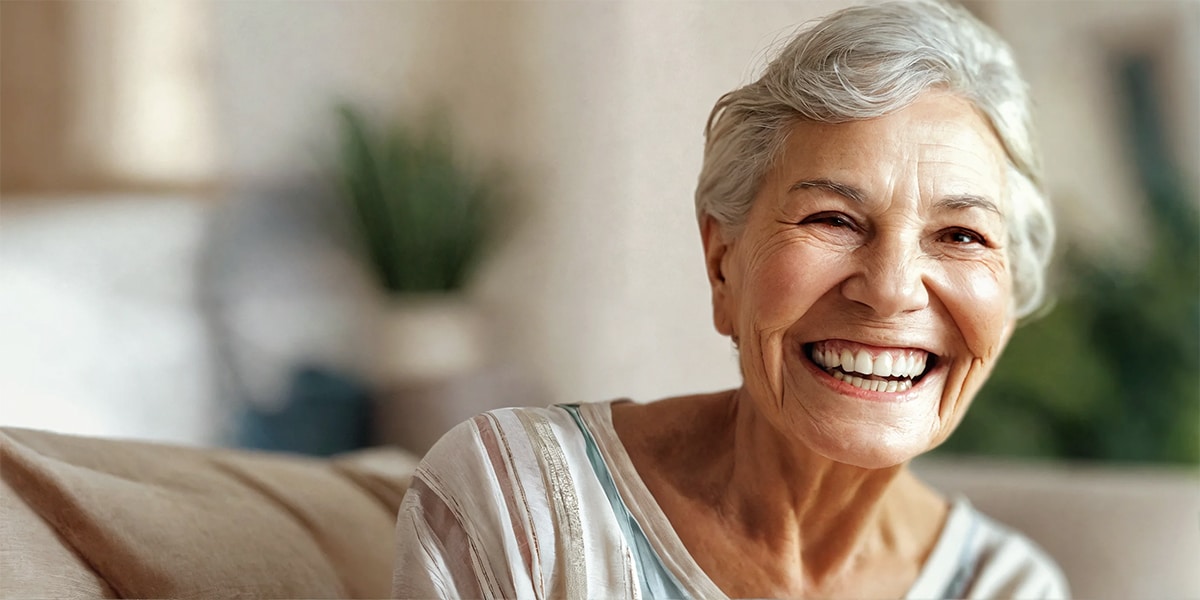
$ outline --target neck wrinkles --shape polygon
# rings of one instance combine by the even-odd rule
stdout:
[[[755,411],[743,387],[730,396],[729,416],[734,428],[728,485],[722,498],[722,510],[746,536],[766,545],[779,555],[789,558],[802,566],[806,580],[814,585],[846,572],[862,556],[894,541],[894,522],[885,506],[889,491],[903,472],[903,466],[872,470],[835,462],[817,454],[798,440],[788,439]]]

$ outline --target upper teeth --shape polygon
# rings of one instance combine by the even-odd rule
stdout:
[[[813,349],[813,360],[825,368],[839,368],[848,373],[857,373],[882,377],[901,377],[910,378],[918,376],[925,370],[927,354],[923,352],[903,351],[887,351],[873,358],[866,350],[860,350],[856,353],[844,348],[840,352],[830,349]]]

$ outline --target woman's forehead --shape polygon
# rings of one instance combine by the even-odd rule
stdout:
[[[898,179],[911,178],[923,186],[937,186],[940,192],[993,196],[998,202],[1003,190],[1006,160],[1002,147],[989,126],[968,101],[946,94],[924,97],[902,110],[877,118],[834,124],[802,121],[794,124],[776,167],[776,175],[785,179],[822,179],[868,189],[880,183],[896,183]],[[779,185],[792,185],[792,181],[780,181]]]

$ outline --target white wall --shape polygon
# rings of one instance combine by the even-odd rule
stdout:
[[[205,207],[189,197],[110,195],[36,200],[5,198],[0,250],[0,424],[82,434],[204,444],[215,443],[226,411],[218,405],[209,345],[196,301],[196,255],[204,234]]]

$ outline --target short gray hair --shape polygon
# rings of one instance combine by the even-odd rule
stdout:
[[[803,27],[768,65],[759,80],[721,96],[707,121],[704,159],[695,196],[697,216],[712,215],[727,233],[738,234],[766,173],[780,153],[792,125],[799,120],[834,123],[877,117],[902,109],[930,88],[945,90],[967,99],[987,118],[1007,154],[1009,258],[1017,317],[1024,317],[1036,311],[1045,299],[1045,271],[1053,248],[1055,232],[1051,209],[1041,186],[1041,159],[1033,134],[1029,93],[1006,43],[964,9],[930,0],[910,2],[891,2],[847,8]]]

